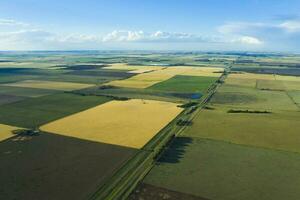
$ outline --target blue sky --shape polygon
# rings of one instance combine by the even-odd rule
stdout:
[[[300,0],[205,0],[123,0],[62,0],[58,1],[52,0],[0,0],[0,50],[60,50],[83,49],[129,49],[152,50],[222,50],[281,51],[300,52]]]

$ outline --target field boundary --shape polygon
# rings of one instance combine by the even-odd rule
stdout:
[[[224,70],[223,74],[208,88],[206,94],[202,97],[200,101],[196,107],[192,106],[184,109],[179,115],[170,122],[158,133],[132,158],[127,161],[113,176],[108,179],[105,184],[101,186],[95,193],[90,196],[89,200],[118,200],[116,199],[124,200],[128,198],[128,197],[136,187],[139,182],[144,178],[155,164],[165,150],[172,142],[174,138],[182,133],[186,126],[179,126],[176,124],[179,119],[188,120],[192,120],[196,115],[211,98],[216,91],[216,90],[224,81],[227,76],[228,72]]]

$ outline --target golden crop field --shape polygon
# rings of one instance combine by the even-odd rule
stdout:
[[[48,89],[57,90],[70,91],[72,90],[81,89],[94,86],[95,85],[89,84],[65,82],[47,81],[35,80],[24,80],[26,81],[21,81],[13,83],[5,84],[2,85],[9,86],[20,87],[29,88]]]
[[[177,67],[169,67],[154,71],[148,73],[140,74],[137,75],[124,80],[118,80],[107,83],[107,85],[111,85],[119,87],[140,88],[146,88],[151,86],[155,84],[169,79],[175,76],[176,75],[197,76],[206,76],[217,77],[221,76],[221,73],[215,73],[217,72],[221,72],[224,70],[220,68],[204,67],[193,67],[183,66],[179,66]]]
[[[0,141],[2,141],[13,136],[14,136],[13,131],[20,129],[21,128],[16,127],[3,124],[0,124]]]
[[[103,67],[103,69],[120,70],[125,70],[130,72],[128,73],[138,73],[136,74],[152,71],[163,69],[165,67],[157,66],[144,66],[132,65],[128,65],[124,63],[118,63],[114,64],[109,65],[111,66]]]
[[[179,114],[182,110],[182,108],[177,107],[178,104],[166,102],[150,100],[133,99],[126,101],[112,101],[75,114],[49,123],[40,127],[42,131],[88,140],[135,148],[142,148],[146,143]]]
[[[209,67],[181,67],[182,71],[183,70],[185,71],[179,75],[194,76],[205,76],[216,77],[220,77],[224,70],[223,68]]]

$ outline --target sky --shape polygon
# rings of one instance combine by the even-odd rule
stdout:
[[[300,53],[300,0],[84,0],[0,0],[0,50],[174,50],[197,51],[260,51]]]

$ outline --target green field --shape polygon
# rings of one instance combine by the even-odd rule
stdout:
[[[205,93],[209,86],[217,80],[217,78],[213,77],[190,76],[186,76],[178,75],[174,77],[162,82],[155,84],[147,89],[151,89],[161,91],[175,92],[186,93]]]
[[[296,104],[300,104],[300,91],[291,91],[289,92],[288,93],[288,94],[293,100]]]
[[[260,200],[265,199],[280,200],[285,199],[294,200],[298,200],[300,195],[299,184],[300,186],[300,156],[297,154],[238,145],[218,141],[203,139],[194,139],[183,137],[178,137],[172,144],[154,168],[148,175],[144,181],[147,184],[153,185],[175,191],[195,195],[206,199],[221,200]]]
[[[51,121],[86,109],[106,102],[112,99],[106,97],[92,96],[83,96],[70,94],[66,93],[57,94],[35,98],[28,99],[18,102],[4,105],[0,106],[0,123],[21,127],[30,128],[34,128]]]
[[[235,86],[228,85],[224,84],[218,91],[211,100],[211,104],[215,104],[239,108],[260,109],[273,110],[292,111],[296,111],[299,109],[288,96],[285,91],[275,91],[261,90],[252,88]]]
[[[213,139],[226,141],[238,144],[242,144],[282,150],[296,152],[300,153],[300,135],[298,130],[300,129],[300,112],[276,112],[267,114],[245,113],[227,113],[229,109],[220,107],[214,107],[214,110],[210,110],[204,109],[197,115],[193,121],[193,125],[187,128],[183,135],[192,137]]]
[[[55,93],[59,93],[59,91],[43,89],[29,88],[12,87],[10,86],[0,86],[0,94],[13,95],[25,97],[38,97],[47,95]]]

